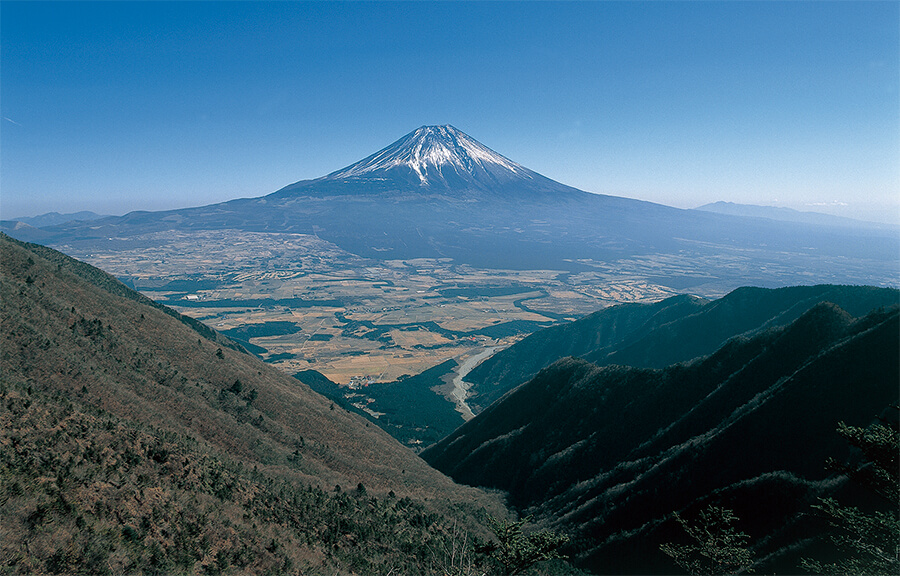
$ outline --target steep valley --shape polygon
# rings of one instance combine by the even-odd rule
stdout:
[[[312,392],[306,385],[257,359],[228,340],[130,290],[105,273],[49,249],[0,237],[0,294],[2,298],[2,454],[0,488],[4,511],[0,552],[11,573],[137,571],[141,565],[163,571],[231,570],[241,573],[323,570],[337,573],[368,572],[402,566],[411,573],[432,572],[435,551],[462,529],[484,537],[483,514],[505,515],[503,505],[492,495],[452,483],[378,428]]]

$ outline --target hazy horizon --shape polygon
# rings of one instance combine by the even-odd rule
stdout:
[[[690,207],[684,209],[703,209],[718,203],[731,204],[735,206],[752,208],[756,207],[781,209],[782,208],[803,214],[816,214],[856,220],[861,223],[884,224],[890,224],[900,227],[898,220],[887,214],[883,220],[873,219],[867,220],[845,216],[824,210],[816,210],[814,205],[813,209],[805,210],[782,206],[758,204],[744,204],[725,201],[715,201],[703,205]],[[39,213],[14,215],[8,218],[4,215],[2,220],[20,220],[31,219],[54,215],[66,216],[72,214],[89,212],[97,216],[122,216],[131,212],[154,211],[159,210],[148,210],[137,209],[114,213],[99,213],[89,210],[80,210],[76,212],[62,212],[55,210]],[[176,210],[187,207],[195,207],[192,205],[160,209],[159,211]]]
[[[424,124],[451,124],[501,154],[552,179],[583,190],[690,208],[718,201],[789,208],[894,224],[900,222],[900,111],[898,105],[900,5],[888,2],[770,3],[98,3],[3,2],[0,22],[3,192],[0,209],[2,219],[86,210],[107,214],[179,208],[265,195],[296,181],[320,177],[358,161]]]

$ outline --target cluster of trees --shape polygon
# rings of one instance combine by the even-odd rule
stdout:
[[[801,562],[801,568],[813,574],[842,575],[900,575],[900,446],[900,432],[885,422],[878,422],[868,428],[853,427],[840,422],[837,431],[851,445],[861,452],[864,462],[860,465],[850,465],[830,460],[827,465],[863,485],[889,505],[885,510],[864,511],[854,506],[843,505],[834,498],[824,498],[812,508],[824,517],[832,529],[827,537],[837,553],[837,558],[827,562],[805,557]],[[736,529],[738,520],[733,511],[716,505],[710,505],[691,523],[676,512],[674,516],[689,538],[689,544],[666,543],[659,548],[688,573],[696,575],[740,574],[752,572],[754,562],[749,535]]]

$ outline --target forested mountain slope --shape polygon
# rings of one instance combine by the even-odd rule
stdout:
[[[604,309],[571,323],[550,327],[531,334],[520,342],[486,360],[468,374],[467,381],[472,382],[470,403],[477,411],[486,407],[508,391],[531,378],[541,369],[566,356],[578,356],[599,365],[619,364],[638,367],[659,368],[712,353],[729,338],[790,323],[819,302],[832,302],[857,317],[881,306],[900,304],[900,292],[894,289],[854,286],[816,285],[771,289],[748,287],[737,289],[722,298],[711,301],[684,295],[649,304],[625,304]]]
[[[809,510],[817,496],[852,491],[843,478],[831,476],[824,465],[827,458],[846,459],[851,452],[835,431],[838,421],[862,427],[900,402],[900,327],[896,305],[857,319],[834,304],[821,302],[787,325],[732,339],[708,357],[659,369],[596,365],[574,357],[559,360],[421,455],[428,461],[460,482],[505,490],[512,505],[576,535],[571,551],[584,566],[601,573],[670,573],[674,568],[657,548],[677,531],[669,515],[712,500],[736,510],[760,557],[769,557],[759,569],[781,573],[797,571],[797,554],[814,550],[812,538],[823,530]]]

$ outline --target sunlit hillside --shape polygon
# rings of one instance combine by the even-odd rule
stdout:
[[[376,427],[330,403],[299,382],[239,350],[222,337],[158,306],[151,306],[108,275],[45,248],[0,238],[3,315],[0,490],[4,511],[0,553],[12,573],[60,572],[175,572],[282,573],[293,570],[368,573],[396,568],[411,573],[431,573],[445,544],[464,533],[484,537],[483,516],[506,514],[497,500],[476,489],[456,485]]]

